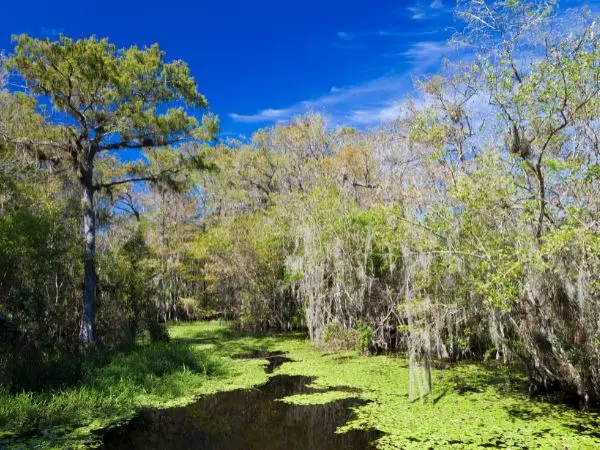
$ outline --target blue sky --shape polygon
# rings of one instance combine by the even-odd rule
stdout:
[[[306,0],[302,2],[223,0],[210,1],[97,0],[93,2],[82,0],[31,0],[25,3],[9,1],[0,7],[0,49],[11,51],[10,34],[26,33],[36,36],[57,36],[60,32],[75,38],[90,36],[107,37],[120,47],[134,44],[142,46],[158,42],[170,59],[182,59],[188,62],[202,93],[206,95],[213,111],[220,116],[224,135],[247,134],[260,127],[267,126],[308,110],[315,110],[325,114],[333,125],[341,124],[362,127],[373,126],[393,118],[401,101],[411,92],[414,78],[436,70],[443,56],[452,56],[452,50],[445,43],[456,27],[452,11],[455,0],[369,0]],[[562,1],[563,6],[590,4],[584,0]]]

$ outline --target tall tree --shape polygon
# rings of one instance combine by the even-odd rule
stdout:
[[[28,93],[41,95],[51,103],[53,112],[46,119],[53,127],[52,139],[11,136],[14,142],[43,149],[54,160],[67,162],[78,178],[81,188],[84,246],[84,280],[80,340],[86,344],[94,341],[94,307],[96,291],[96,273],[95,268],[96,234],[94,195],[98,190],[106,190],[133,182],[166,179],[177,173],[189,163],[201,166],[201,158],[196,151],[169,159],[173,163],[166,167],[162,164],[157,167],[143,160],[123,164],[114,154],[129,149],[144,149],[165,147],[192,140],[213,138],[218,126],[217,118],[209,114],[203,115],[201,123],[187,111],[191,108],[208,109],[208,104],[204,96],[200,93],[186,63],[182,61],[165,62],[165,54],[156,44],[146,48],[131,47],[119,50],[106,39],[91,38],[75,40],[62,36],[56,41],[35,39],[24,34],[13,38],[16,43],[15,53],[6,60],[6,67],[19,75],[24,80]],[[102,159],[102,170],[94,170]]]

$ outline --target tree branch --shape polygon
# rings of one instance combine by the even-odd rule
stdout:
[[[180,171],[183,167],[180,166],[166,169],[165,169],[156,174],[150,174],[150,175],[127,178],[122,179],[104,183],[98,183],[94,184],[94,190],[107,189],[116,186],[131,183],[145,181],[155,181],[165,174],[174,174]]]
[[[190,138],[185,137],[162,141],[160,142],[150,142],[151,135],[147,135],[136,138],[137,143],[130,140],[126,140],[110,144],[102,145],[98,147],[98,152],[114,150],[130,149],[134,149],[151,148],[160,147],[172,145],[179,143],[188,141]],[[145,143],[146,138],[148,140]]]

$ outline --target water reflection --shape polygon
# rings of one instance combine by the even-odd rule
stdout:
[[[305,449],[331,450],[336,449],[368,449],[370,443],[382,435],[377,431],[352,431],[342,434],[335,434],[335,430],[346,423],[353,414],[351,408],[365,403],[360,400],[349,398],[321,405],[291,405],[275,400],[289,395],[314,392],[306,386],[315,379],[298,376],[275,376],[265,384],[254,389],[224,392],[202,398],[195,403],[186,407],[161,410],[146,410],[126,425],[105,431],[103,438],[103,448],[110,449],[259,449],[263,450],[276,449],[294,450]]]

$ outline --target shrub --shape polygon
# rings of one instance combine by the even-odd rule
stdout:
[[[360,319],[356,326],[356,347],[357,351],[364,354],[368,353],[369,349],[369,345],[372,339],[373,335],[373,328]]]
[[[355,348],[357,344],[357,331],[353,329],[344,327],[343,325],[336,321],[328,324],[323,333],[322,338],[322,344],[327,348],[334,350],[346,350]]]

